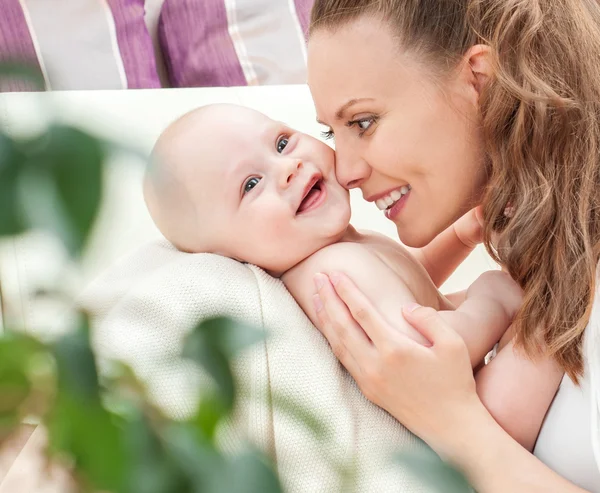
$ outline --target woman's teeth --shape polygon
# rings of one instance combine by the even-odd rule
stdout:
[[[377,206],[380,210],[384,210],[388,209],[394,205],[398,201],[411,190],[411,186],[410,185],[404,186],[399,189],[395,190],[391,192],[387,195],[379,199],[375,202]]]

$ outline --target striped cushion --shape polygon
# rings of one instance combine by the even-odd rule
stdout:
[[[228,86],[304,83],[306,78],[306,51],[305,34],[308,28],[309,11],[314,0],[164,0],[159,23],[159,40],[171,84],[175,87]]]
[[[144,21],[144,0],[2,0],[2,11],[0,18],[0,59],[20,59],[34,62],[42,73],[48,90],[150,88],[160,87],[151,39]],[[28,85],[13,81],[5,82],[0,86],[0,90],[28,90]]]

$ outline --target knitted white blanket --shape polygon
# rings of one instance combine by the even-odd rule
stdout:
[[[98,314],[95,323],[95,345],[102,356],[127,361],[148,384],[154,400],[172,416],[183,417],[192,411],[202,380],[192,365],[177,360],[185,333],[200,319],[217,315],[228,315],[268,330],[271,336],[248,351],[236,362],[236,374],[248,394],[241,405],[236,424],[223,432],[223,445],[232,450],[247,437],[272,456],[287,492],[417,492],[428,491],[414,476],[391,461],[395,451],[424,451],[425,445],[388,414],[365,399],[351,378],[334,357],[325,339],[311,323],[281,283],[258,268],[213,255],[180,253],[163,240],[148,244],[110,269],[85,292],[84,303]],[[332,436],[322,441],[317,440],[309,431],[262,397],[266,392],[295,400],[317,415],[332,432]],[[348,482],[332,462],[354,468],[354,477]]]

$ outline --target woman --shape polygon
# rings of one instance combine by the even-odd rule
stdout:
[[[316,304],[325,336],[368,398],[388,411],[444,457],[462,469],[479,492],[536,491],[600,491],[600,438],[598,430],[600,359],[591,356],[600,325],[600,309],[592,314],[600,249],[600,4],[593,0],[316,0],[313,8],[308,54],[309,83],[319,119],[336,139],[338,181],[350,188],[360,188],[365,199],[373,202],[406,185],[412,190],[384,212],[396,225],[400,239],[408,246],[421,247],[473,206],[483,204],[485,245],[524,290],[524,302],[514,327],[514,345],[534,360],[549,358],[566,373],[537,441],[535,456],[523,449],[492,419],[479,400],[464,344],[429,307],[405,307],[405,316],[433,345],[425,348],[400,337],[347,278],[336,275],[335,284],[318,274]],[[363,329],[370,338],[355,337]]]

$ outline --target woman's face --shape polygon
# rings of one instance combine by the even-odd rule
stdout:
[[[340,183],[349,188],[360,188],[365,199],[386,210],[382,212],[396,224],[401,242],[414,247],[423,246],[480,201],[485,182],[484,157],[479,127],[477,79],[467,64],[462,64],[443,79],[432,75],[418,62],[418,57],[401,51],[386,24],[371,18],[364,17],[335,31],[318,31],[311,36],[308,49],[308,81],[316,107],[318,120],[329,128],[335,138],[336,156],[336,174]]]

